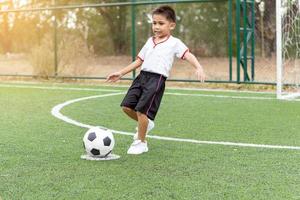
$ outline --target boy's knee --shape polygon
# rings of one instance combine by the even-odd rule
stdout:
[[[141,112],[137,112],[137,116],[141,116],[142,113]]]
[[[139,112],[137,112],[137,116],[139,117],[143,117],[147,115],[146,114]]]
[[[122,106],[122,110],[125,112],[129,112],[134,111],[130,108],[125,106]]]

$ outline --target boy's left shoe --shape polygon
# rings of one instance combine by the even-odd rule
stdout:
[[[135,140],[131,145],[127,152],[127,154],[128,154],[136,155],[141,154],[149,151],[148,150],[147,142],[143,142],[140,140]]]

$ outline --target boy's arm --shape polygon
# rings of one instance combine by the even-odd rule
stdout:
[[[133,62],[121,70],[110,74],[108,75],[106,81],[109,82],[114,82],[118,80],[123,76],[132,71],[135,69],[136,69],[141,66],[143,62],[142,60],[138,58],[139,59],[137,59]]]
[[[192,53],[188,52],[184,55],[184,57],[194,68],[195,66],[197,78],[202,82],[206,81],[205,80],[205,74],[202,67],[195,56]]]

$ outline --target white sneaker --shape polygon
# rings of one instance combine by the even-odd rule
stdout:
[[[153,121],[149,119],[148,120],[148,124],[147,128],[146,135],[155,127],[154,121]],[[133,137],[134,140],[138,140],[138,127],[136,127],[136,132],[134,136]]]
[[[143,142],[140,140],[135,140],[131,145],[127,152],[127,154],[131,154],[136,155],[141,154],[145,152],[148,152],[148,149],[147,142]]]

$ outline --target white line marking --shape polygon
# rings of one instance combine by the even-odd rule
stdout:
[[[189,88],[171,87],[166,87],[167,90],[174,90],[193,91],[197,91],[216,92],[221,92],[236,93],[240,93],[259,94],[277,94],[274,92],[263,92],[257,91],[239,90],[221,89],[209,88],[211,89],[203,88]],[[101,82],[101,87],[110,87],[123,88],[127,88],[127,89],[131,86],[129,85],[114,85],[102,84]],[[0,83],[0,87],[1,85],[5,85],[7,87],[11,86],[10,85],[14,86],[20,83],[12,84],[4,84]],[[23,83],[25,89],[26,86],[31,87],[33,83]],[[89,88],[82,88],[83,90],[88,89],[89,91]],[[42,88],[45,89],[45,86]],[[79,90],[81,89],[80,87]],[[94,90],[93,88],[92,91]]]
[[[57,87],[49,86],[51,87],[43,86],[37,86],[21,85],[16,85],[4,84],[0,84],[0,87],[17,88],[22,88],[39,89],[56,90],[65,90],[82,91],[100,91],[115,92],[119,92],[123,90],[109,89],[104,89],[98,88],[100,89],[88,88],[77,88],[61,87]]]
[[[120,93],[115,93],[100,95],[91,96],[87,97],[80,98],[67,101],[61,104],[59,104],[52,108],[51,113],[51,114],[57,118],[62,120],[66,122],[80,127],[89,128],[93,127],[94,126],[84,124],[76,121],[68,117],[67,117],[60,113],[60,110],[64,107],[73,103],[90,99],[99,98],[124,94],[124,92]],[[106,127],[99,126],[99,127],[104,128]]]
[[[165,137],[157,136],[153,135],[149,135],[146,137],[160,140],[173,141],[180,142],[184,142],[200,144],[220,145],[229,146],[234,146],[245,147],[260,148],[279,149],[300,150],[300,146],[293,146],[271,145],[262,144],[240,143],[231,142],[215,141],[205,141],[190,139],[179,138]],[[53,116],[66,122],[77,126],[90,129],[89,128],[93,127],[92,125],[84,124],[61,114],[60,111],[62,108],[73,103],[91,99],[100,98],[124,94],[124,92],[122,93],[115,93],[100,95],[86,97],[70,100],[65,102],[61,104],[59,104],[52,108],[51,113]],[[134,133],[115,130],[112,130],[112,132],[117,133],[123,135],[127,135],[132,136],[135,134]],[[98,126],[98,127],[107,129],[108,128],[102,126]]]
[[[123,90],[108,89],[104,89],[98,88],[100,89],[86,88],[72,88],[56,87],[36,86],[14,85],[4,84],[0,84],[0,87],[4,87],[21,88],[41,89],[58,90],[66,90],[85,91],[92,91],[103,92],[101,91],[108,92],[120,92]],[[208,94],[188,94],[180,93],[166,92],[164,93],[168,95],[185,96],[192,96],[205,97],[222,98],[241,99],[260,100],[278,100],[274,97],[266,97],[248,96],[249,97],[241,96],[218,95]],[[300,101],[300,99],[296,99],[298,100],[293,100],[296,101]]]
[[[204,88],[184,88],[174,87],[170,87],[166,89],[175,90],[192,91],[200,91],[215,92],[219,92],[236,93],[241,93],[258,94],[271,94],[275,95],[276,94],[275,92],[271,92],[253,91],[242,90],[236,89],[238,90],[228,89],[220,89],[208,88],[210,89]]]
[[[164,93],[169,95],[184,96],[192,96],[207,97],[224,98],[241,99],[246,99],[263,100],[277,100],[276,98],[268,97],[255,97],[253,96],[254,97],[249,96],[251,97],[239,96],[233,96],[221,95],[217,95],[201,94],[192,94],[176,93],[172,93],[166,92]]]
[[[166,89],[169,90],[175,90],[192,91],[201,91],[216,92],[220,92],[237,93],[242,93],[265,94],[271,94],[275,95],[276,93],[277,92],[267,91],[255,91],[243,90],[235,89],[237,90],[231,89],[226,89],[208,88],[198,88],[190,87],[192,88],[176,87],[170,87],[166,86]],[[131,86],[129,85],[115,85],[112,87],[120,88],[128,88]],[[111,87],[113,86],[109,84],[103,84],[101,86],[107,87]]]

